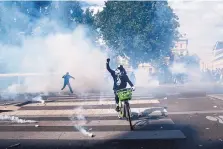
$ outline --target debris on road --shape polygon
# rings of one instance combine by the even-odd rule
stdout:
[[[217,121],[217,118],[212,116],[206,116],[206,120],[207,119],[211,121]]]
[[[40,95],[38,96],[37,96],[33,98],[32,97],[32,101],[37,101],[43,103],[41,104],[45,104],[45,102]]]
[[[223,120],[221,116],[217,117],[216,118],[218,119],[219,123],[223,124]]]
[[[82,126],[85,125],[87,122],[86,118],[82,115],[81,114],[77,115],[76,116],[75,114],[71,116],[70,119],[74,124],[74,127],[80,132],[84,135],[86,136],[93,137],[96,135],[92,135],[94,134],[89,132]],[[80,108],[75,109],[79,111],[78,113],[82,113],[80,112],[84,110],[83,107],[78,107]],[[90,129],[92,129],[91,127]]]
[[[215,108],[217,108],[217,106],[212,106]]]
[[[202,147],[204,145],[199,145],[199,147]]]
[[[94,137],[95,136],[91,133],[88,133],[89,138],[90,137]]]
[[[221,139],[218,140],[222,142],[223,140]]]
[[[15,143],[17,144],[12,145],[5,149],[11,148],[18,147],[22,144],[19,143]]]
[[[166,99],[167,99],[167,97],[163,98]]]
[[[39,125],[35,125],[35,127],[39,127]]]
[[[211,128],[206,128],[206,130],[209,130]]]

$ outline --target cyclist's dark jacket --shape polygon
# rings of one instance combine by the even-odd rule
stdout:
[[[133,85],[131,81],[129,79],[126,73],[121,73],[123,74],[119,76],[119,77],[118,79],[118,77],[115,73],[115,71],[110,68],[109,63],[106,63],[106,66],[107,70],[111,73],[111,77],[112,76],[114,81],[113,90],[117,90],[126,88],[127,86],[127,81],[132,88],[133,86]],[[121,81],[120,85],[117,84],[119,78]]]

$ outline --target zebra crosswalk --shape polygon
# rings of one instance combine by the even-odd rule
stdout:
[[[167,113],[166,109],[163,109],[158,99],[146,99],[148,100],[137,98],[130,101],[132,115],[132,120],[134,127],[134,131],[129,131],[129,122],[123,119],[119,119],[115,110],[114,100],[107,99],[107,97],[103,97],[103,100],[91,99],[92,100],[84,99],[63,99],[62,96],[58,99],[57,97],[50,98],[44,103],[31,103],[22,106],[17,110],[0,113],[0,133],[1,131],[0,139],[28,139],[32,140],[41,139],[52,140],[56,139],[61,140],[68,140],[66,139],[75,140],[110,140],[114,139],[123,140],[168,139],[181,139],[185,138],[184,134],[179,130],[176,130],[172,119],[163,116],[163,113]],[[94,136],[93,138],[88,136],[91,132]],[[141,116],[138,115],[140,112]]]

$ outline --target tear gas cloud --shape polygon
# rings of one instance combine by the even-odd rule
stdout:
[[[7,121],[15,123],[37,123],[37,121],[31,120],[20,119],[19,117],[13,116],[4,115],[0,115],[0,121]]]
[[[107,56],[102,50],[96,47],[91,40],[92,39],[86,35],[89,30],[88,27],[80,25],[75,27],[71,32],[62,26],[58,25],[58,22],[48,18],[41,18],[34,21],[30,21],[32,18],[26,14],[21,12],[17,7],[8,8],[8,6],[1,2],[0,7],[3,11],[1,13],[1,17],[4,22],[5,32],[4,40],[0,40],[1,58],[1,63],[6,64],[4,67],[5,73],[11,72],[14,73],[38,73],[38,76],[24,76],[21,84],[13,84],[7,88],[7,91],[12,92],[41,92],[60,91],[63,84],[62,74],[63,75],[68,72],[75,77],[75,80],[71,80],[71,85],[75,90],[80,92],[95,89],[102,89],[111,88],[108,84],[104,82],[105,64]],[[12,22],[11,17],[12,15],[17,21]],[[31,34],[23,34],[24,29],[27,32],[31,32]],[[18,42],[18,44],[4,41],[13,41],[11,40]],[[58,16],[53,16],[52,12],[50,17],[56,18]],[[27,28],[27,24],[31,26],[29,30]],[[14,37],[10,36],[11,34],[16,36]],[[19,19],[24,21],[18,21]]]
[[[200,71],[197,67],[187,67],[185,63],[175,62],[169,69],[173,75],[182,74],[187,74],[188,77],[188,81],[191,82],[195,83],[196,81],[196,83],[200,82],[201,78],[202,80],[202,75]]]
[[[149,74],[147,70],[143,69],[139,69],[141,68],[137,69],[133,72],[135,72],[136,81],[136,85],[138,86],[145,87],[155,87],[159,86],[159,83],[158,78],[155,78],[150,75]]]
[[[70,119],[74,125],[75,128],[84,135],[86,136],[93,137],[93,134],[88,131],[84,126],[85,125],[86,125],[88,121],[86,119],[83,115],[79,114],[77,115],[73,114],[70,118]],[[75,110],[79,111],[78,113],[84,112],[82,111],[84,110],[83,107],[79,107],[76,109]]]
[[[186,67],[185,69],[185,64],[183,63],[173,63],[172,67],[170,69],[173,74],[184,73],[188,72],[187,71]]]

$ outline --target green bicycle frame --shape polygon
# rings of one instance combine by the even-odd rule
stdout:
[[[117,91],[117,95],[119,99],[119,106],[121,110],[120,112],[120,116],[123,117],[125,116],[125,110],[127,109],[123,109],[124,107],[125,106],[121,103],[126,102],[127,102],[132,99],[132,89],[130,88],[124,88],[126,89],[122,89]]]

